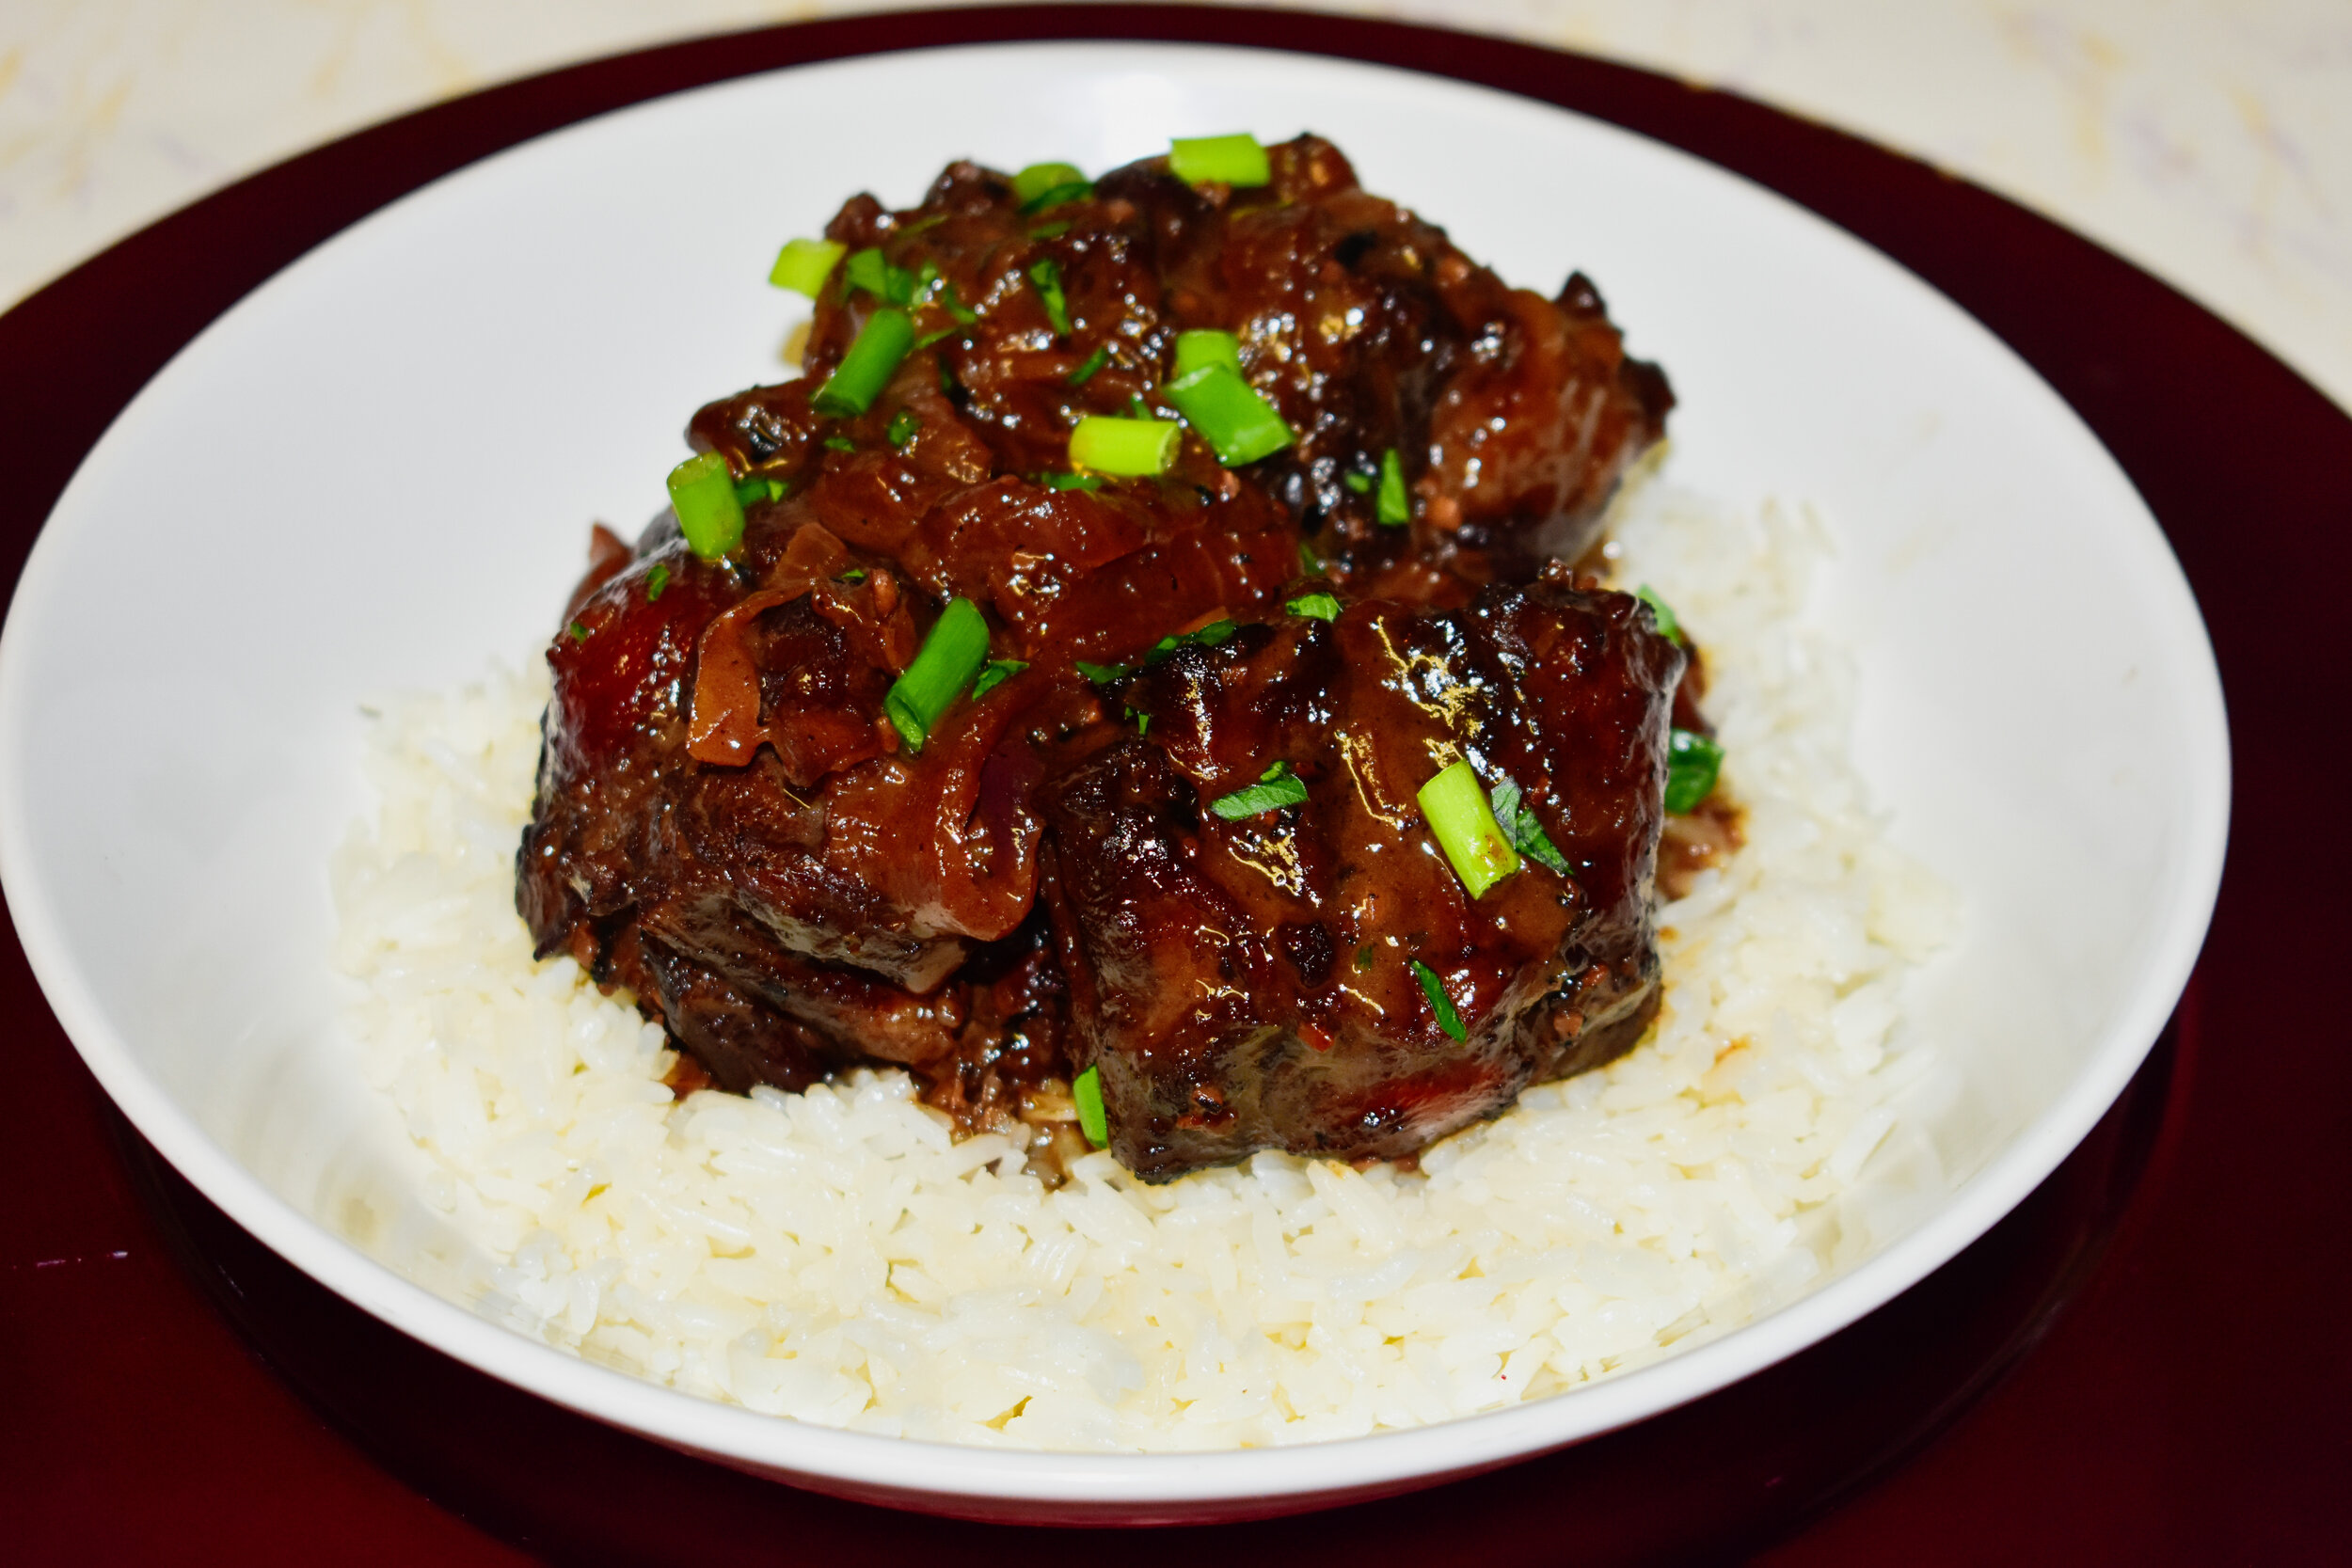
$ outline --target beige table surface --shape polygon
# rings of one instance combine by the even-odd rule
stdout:
[[[1931,160],[2031,205],[2106,243],[2214,308],[2352,408],[2352,0],[1415,0],[1387,5],[1324,1],[1327,8],[1444,23],[1591,52],[1742,92]],[[660,40],[799,17],[880,8],[872,5],[712,0],[0,0],[0,304],[11,303],[113,241],[236,177],[365,123],[515,75]]]

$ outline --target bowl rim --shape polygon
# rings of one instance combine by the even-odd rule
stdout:
[[[22,791],[0,789],[0,874],[31,970],[76,1050],[132,1124],[206,1196],[282,1258],[382,1321],[483,1371],[576,1411],[743,1467],[914,1506],[952,1505],[955,1498],[1137,1506],[1295,1499],[1303,1508],[1344,1495],[1425,1484],[1529,1457],[1658,1414],[1764,1369],[1856,1321],[1955,1256],[2031,1192],[2090,1132],[2143,1061],[2187,981],[2217,899],[2230,816],[2229,752],[2218,671],[2192,595],[2159,530],[2151,544],[2171,568],[2168,588],[2201,702],[2196,718],[2215,742],[2198,751],[2197,815],[2181,847],[2181,895],[2149,947],[2142,983],[2100,1035],[2082,1074],[1924,1222],[1859,1265],[1784,1308],[1686,1351],[1573,1392],[1432,1425],[1282,1448],[1146,1454],[993,1449],[811,1426],[711,1402],[564,1354],[456,1306],[377,1262],[286,1202],[212,1140],[138,1064],[73,960],[31,850],[39,830],[24,816]],[[0,642],[0,779],[14,772],[22,730],[24,602],[39,600],[59,557],[45,528],[27,558]],[[898,50],[886,44],[796,62],[811,67]],[[1605,116],[1482,83],[1534,103],[1610,123]],[[1981,323],[1977,324],[2037,382],[2042,375]],[[1003,46],[1100,40],[1022,37]],[[1824,218],[1915,278],[1905,263]],[[1357,64],[1344,55],[1315,55],[1315,61]]]

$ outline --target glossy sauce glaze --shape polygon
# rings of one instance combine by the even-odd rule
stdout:
[[[1268,150],[1272,180],[1254,189],[1187,185],[1156,158],[1109,173],[1082,195],[1027,213],[1006,176],[960,163],[910,212],[852,198],[827,235],[895,274],[919,341],[864,414],[820,414],[813,398],[885,299],[837,265],[818,294],[803,377],[704,407],[688,434],[753,492],[739,546],[701,560],[666,515],[632,549],[604,531],[548,656],[554,674],[535,808],[518,856],[518,905],[543,954],[564,950],[663,1022],[692,1064],[679,1084],[798,1088],[860,1060],[904,1064],[966,1130],[1029,1120],[1073,1144],[1070,1085],[1093,1069],[1117,1158],[1153,1180],[1267,1148],[1392,1159],[1506,1105],[1525,1084],[1590,1068],[1630,1047],[1658,1005],[1652,922],[1670,723],[1698,725],[1694,663],[1645,606],[1559,565],[1589,547],[1617,479],[1660,436],[1673,398],[1658,370],[1627,357],[1592,286],[1579,276],[1554,299],[1508,288],[1415,215],[1360,189],[1336,148],[1310,136]],[[1157,477],[1072,476],[1070,431],[1084,415],[1176,416],[1165,394],[1179,332],[1232,332],[1246,379],[1295,433],[1284,450],[1229,469],[1193,432]],[[1466,759],[1483,786],[1514,785],[1565,872],[1535,859],[1473,899],[1422,817],[1416,792],[1443,768]],[[883,704],[955,598],[977,605],[1008,677],[949,706],[917,749]],[[1410,520],[1384,524],[1376,494],[1384,458],[1406,481]],[[1278,775],[1303,798],[1236,815],[1235,793]]]

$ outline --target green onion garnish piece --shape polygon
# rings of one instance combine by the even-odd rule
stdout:
[[[1311,544],[1302,537],[1296,546],[1303,576],[1315,577],[1323,574],[1324,564]]]
[[[886,430],[886,438],[893,447],[903,447],[920,429],[920,420],[911,409],[901,409],[893,418]]]
[[[1271,171],[1266,151],[1250,134],[1235,134],[1223,135],[1172,139],[1169,160],[1170,171],[1193,185],[1217,181],[1235,187],[1261,186],[1270,182]]]
[[[1343,475],[1343,483],[1352,492],[1359,495],[1371,493],[1375,481],[1371,474],[1351,470]]]
[[[1091,183],[1083,180],[1065,182],[1041,193],[1021,205],[1020,212],[1025,215],[1046,211],[1069,201],[1082,199],[1090,195],[1092,190]]]
[[[657,601],[667,587],[669,580],[669,572],[665,563],[656,562],[647,575],[645,591],[648,603]]]
[[[742,479],[735,482],[733,487],[739,504],[746,507],[771,499],[769,486],[771,482],[763,476],[748,475]]]
[[[1046,240],[1058,237],[1067,232],[1074,226],[1072,220],[1062,219],[1034,225],[1027,231],[1030,238],[1037,240]]]
[[[1013,176],[1011,182],[1012,193],[1019,202],[1025,204],[1063,185],[1087,182],[1083,171],[1070,164],[1062,162],[1043,162],[1027,166]]]
[[[895,305],[905,306],[913,302],[918,288],[917,275],[887,262],[879,247],[868,247],[850,254],[845,269],[845,276],[850,287],[862,289]]]
[[[1027,661],[1011,659],[989,660],[975,679],[970,691],[971,698],[977,702],[990,691],[1027,667]]]
[[[1688,641],[1677,615],[1657,592],[1647,584],[1643,584],[1636,590],[1636,596],[1651,609],[1659,633],[1678,643]]]
[[[1074,669],[1086,679],[1094,685],[1109,685],[1124,679],[1134,673],[1130,666],[1099,664],[1082,660],[1073,660]]]
[[[1381,460],[1375,508],[1376,520],[1382,525],[1400,526],[1409,522],[1411,515],[1410,500],[1406,487],[1400,453],[1392,448],[1385,451]]]
[[[1088,415],[1079,420],[1069,440],[1069,456],[1074,467],[1124,478],[1165,473],[1172,465],[1180,445],[1183,427],[1174,421]]]
[[[925,640],[914,661],[891,687],[884,699],[885,711],[912,752],[919,752],[931,729],[983,666],[987,657],[988,629],[980,610],[971,600],[961,597],[951,600]]]
[[[584,641],[590,634],[589,628],[580,621],[574,620],[568,624],[566,630],[577,641]]]
[[[1292,614],[1327,621],[1334,621],[1342,609],[1335,595],[1325,594],[1310,594],[1288,601],[1285,608]]]
[[[1026,269],[1026,275],[1037,291],[1056,333],[1061,336],[1068,336],[1073,331],[1057,262],[1048,256],[1034,262]]]
[[[1466,1031],[1459,1014],[1436,973],[1417,958],[1410,961],[1410,966],[1430,1004],[1440,1029],[1457,1042],[1466,1041]]]
[[[819,293],[847,247],[839,243],[824,239],[794,238],[784,245],[770,274],[770,284],[802,293],[813,299]]]
[[[1494,785],[1488,796],[1495,817],[1516,850],[1563,877],[1572,875],[1567,863],[1547,834],[1538,818],[1525,803],[1521,788],[1506,776]]]
[[[844,436],[835,435],[827,436],[821,443],[827,450],[843,452],[853,452],[857,450],[855,441]]]
[[[1277,761],[1261,775],[1260,782],[1212,801],[1210,809],[1219,817],[1229,820],[1239,820],[1288,806],[1306,802],[1309,792],[1304,781],[1297,778],[1286,761]]]
[[[894,306],[875,309],[835,370],[811,400],[817,412],[840,417],[865,414],[914,344],[914,333],[907,312]]]
[[[1295,435],[1278,412],[1235,371],[1221,364],[1206,364],[1162,388],[1162,395],[1214,449],[1222,464],[1234,467],[1263,457],[1291,444]]]
[[[1496,820],[1475,773],[1467,760],[1457,760],[1422,785],[1416,797],[1432,832],[1473,900],[1519,869],[1519,856]]]
[[[840,574],[834,580],[845,585],[855,585],[866,580],[868,575],[864,568],[852,568]]]
[[[1179,334],[1175,344],[1173,379],[1181,379],[1208,365],[1222,365],[1239,374],[1241,371],[1237,337],[1233,334],[1216,330],[1188,330]]]
[[[1073,1096],[1077,1109],[1081,1131],[1090,1145],[1098,1148],[1106,1147],[1108,1141],[1107,1119],[1098,1068],[1089,1067],[1079,1074],[1073,1086]]]
[[[1145,656],[1144,664],[1146,668],[1157,665],[1183,646],[1216,646],[1229,640],[1237,629],[1237,624],[1230,619],[1221,619],[1187,633],[1163,637]]]
[[[1376,948],[1375,944],[1367,943],[1359,949],[1355,958],[1355,968],[1359,972],[1369,972],[1376,963]]]
[[[1671,731],[1669,748],[1669,769],[1664,794],[1664,807],[1670,814],[1682,815],[1692,811],[1711,794],[1716,784],[1724,752],[1719,744],[1703,734],[1677,727]]]
[[[1093,474],[1061,473],[1050,473],[1040,476],[1046,488],[1058,491],[1076,489],[1089,492],[1099,490],[1104,483],[1101,476]]]
[[[1131,708],[1127,711],[1136,721],[1139,736],[1147,736],[1152,716],[1147,712],[1142,712]]]
[[[1073,386],[1082,386],[1109,362],[1110,353],[1107,343],[1096,347],[1088,356],[1067,378],[1067,384]]]
[[[715,452],[702,452],[680,463],[667,475],[667,488],[682,532],[694,554],[707,561],[726,556],[740,541],[744,528],[744,512],[723,457]]]

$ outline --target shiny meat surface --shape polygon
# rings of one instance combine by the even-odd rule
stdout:
[[[1361,190],[1337,150],[1311,136],[1270,150],[1274,181],[1259,190],[1192,189],[1154,159],[1106,174],[1086,197],[1025,214],[1003,174],[955,164],[911,212],[855,198],[828,229],[908,310],[920,341],[863,415],[820,414],[812,397],[883,300],[839,264],[818,297],[803,379],[738,393],[694,414],[691,444],[723,455],[749,499],[741,543],[720,561],[699,559],[666,515],[631,548],[603,531],[548,656],[554,675],[534,811],[518,855],[517,903],[543,954],[568,950],[606,985],[626,987],[720,1087],[802,1086],[861,1060],[904,1064],[966,1129],[1069,1117],[1071,1080],[1099,1070],[1118,1157],[1155,1179],[1266,1147],[1395,1156],[1505,1104],[1526,1082],[1584,1068],[1632,1043],[1656,1002],[1650,917],[1666,716],[1683,657],[1630,597],[1580,589],[1549,557],[1583,548],[1619,476],[1660,436],[1672,398],[1660,372],[1625,356],[1597,296],[1580,277],[1555,300],[1508,288],[1414,215]],[[1162,394],[1181,330],[1233,332],[1245,374],[1296,433],[1289,449],[1229,470],[1193,433],[1157,478],[1072,477],[1068,436],[1085,414],[1174,414]],[[1417,816],[1414,790],[1455,754],[1518,784],[1572,868],[1566,879],[1534,863],[1471,904]],[[1010,678],[953,704],[918,748],[887,717],[883,702],[952,598],[976,604]],[[1229,822],[1212,803],[1280,760],[1309,784],[1306,804]],[[1409,485],[1411,521],[1382,526],[1372,483],[1391,451]],[[1438,1030],[1410,962],[1438,974],[1468,1027],[1462,1044]],[[1345,606],[1335,621],[1284,610],[1310,593]]]
[[[1657,968],[1649,909],[1672,695],[1684,660],[1634,601],[1544,580],[1529,589],[1489,587],[1466,610],[1436,612],[1360,601],[1330,624],[1309,618],[1248,628],[1216,648],[1187,648],[1136,680],[1125,700],[1150,721],[1048,786],[1048,895],[1072,987],[1078,1058],[1100,1069],[1114,1153],[1138,1174],[1161,1177],[1270,1147],[1347,1158],[1403,1155],[1506,1104],[1526,1084],[1595,1067],[1630,1046],[1657,1008]],[[1462,756],[1486,780],[1513,780],[1569,868],[1564,877],[1534,862],[1473,901],[1432,837],[1414,797],[1424,781]],[[1229,820],[1213,807],[1280,763],[1307,784],[1304,801]],[[1441,985],[1468,1037],[1458,1042],[1441,1024],[1415,962]]]

